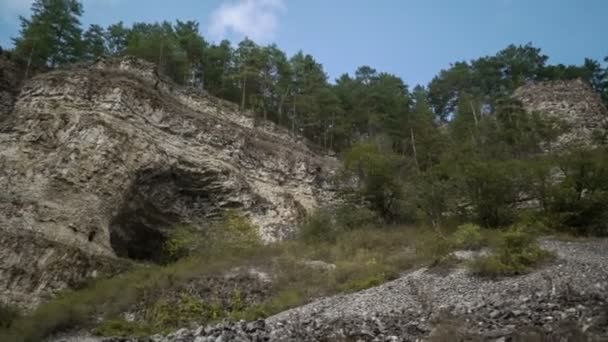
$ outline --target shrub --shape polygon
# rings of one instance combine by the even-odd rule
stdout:
[[[528,232],[521,226],[514,226],[500,235],[495,251],[492,255],[481,257],[473,261],[471,265],[473,273],[483,276],[491,276],[489,277],[516,275],[528,272],[533,267],[546,260],[550,257],[550,253],[541,249],[538,245],[534,236]]]
[[[337,230],[328,211],[320,209],[308,216],[300,227],[299,232],[299,238],[306,242],[311,243],[325,241],[330,242],[335,241]]]
[[[188,256],[203,248],[205,242],[202,232],[198,229],[191,225],[179,225],[172,230],[172,231],[169,235],[167,240],[165,241],[163,253],[167,262],[175,261]]]
[[[371,228],[381,227],[381,221],[376,212],[373,211],[368,208],[351,204],[342,204],[330,209],[319,209],[307,217],[304,221],[299,230],[299,238],[309,243],[330,242],[335,242],[337,237],[342,234],[347,234],[351,231],[360,230]]]
[[[468,223],[470,224],[464,224],[459,226],[452,236],[452,240],[456,248],[461,248],[473,250],[478,249],[482,246],[483,242],[481,231],[481,228],[477,225]]]
[[[358,206],[350,204],[345,204],[338,206],[335,210],[335,217],[336,225],[340,231],[346,231],[371,227],[375,225],[380,227],[380,219],[377,213],[363,206]]]
[[[405,199],[404,188],[399,179],[399,165],[403,159],[391,151],[383,151],[376,143],[359,143],[346,152],[343,159],[343,185],[346,195],[354,198],[354,203],[364,203],[369,204],[370,208],[378,213],[384,218],[391,221],[406,219],[407,212],[404,200]]]
[[[191,255],[202,254],[209,256],[216,253],[219,254],[236,253],[253,248],[261,244],[256,227],[251,223],[247,217],[235,210],[226,210],[220,221],[209,224],[180,224],[173,228],[164,245],[164,258],[166,262],[173,262]]]
[[[578,235],[595,235],[604,236],[608,235],[608,152],[602,148],[595,150],[584,150],[574,151],[560,158],[557,164],[564,179],[549,190],[548,211],[561,228]]]
[[[471,203],[477,222],[485,227],[497,227],[507,225],[512,223],[514,218],[514,212],[513,203],[515,203],[519,195],[517,171],[520,169],[514,164],[509,162],[487,161],[478,161],[472,160],[461,166],[460,178],[460,183],[468,199]]]
[[[121,318],[114,318],[112,319],[105,319],[92,331],[94,335],[100,336],[117,337],[142,337],[151,335],[155,330],[148,325],[137,322],[131,322]]]
[[[258,234],[257,228],[247,217],[235,210],[227,210],[223,215],[222,220],[208,228],[205,238],[207,242],[203,247],[207,249],[206,253],[237,253],[253,249],[262,244]]]
[[[186,294],[181,294],[179,298],[175,301],[171,301],[166,299],[159,299],[146,316],[146,320],[158,330],[165,331],[185,326],[193,322],[203,323],[209,320],[212,315],[212,308],[204,305],[200,298]]]
[[[423,235],[419,238],[416,244],[416,250],[417,258],[424,263],[427,263],[432,266],[436,266],[447,258],[453,249],[452,243],[443,236],[436,233]]]
[[[0,329],[4,329],[9,328],[12,324],[19,316],[19,311],[15,308],[11,306],[3,304],[0,304]]]

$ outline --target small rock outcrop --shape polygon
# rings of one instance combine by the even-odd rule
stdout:
[[[85,279],[103,267],[96,265],[102,260],[112,260],[118,257],[153,261],[172,227],[178,223],[214,220],[227,208],[236,208],[245,213],[260,230],[261,237],[267,241],[281,239],[290,234],[298,220],[308,211],[333,197],[329,180],[336,165],[336,160],[317,152],[303,140],[289,135],[287,131],[270,123],[257,123],[253,114],[240,112],[236,106],[221,100],[178,87],[158,75],[154,65],[129,57],[120,59],[106,59],[36,76],[24,84],[11,112],[0,123],[0,230],[5,238],[0,240],[0,272],[3,284],[2,300],[28,307],[34,306],[43,298],[72,285],[64,279]],[[68,250],[81,254],[88,262],[73,264],[73,260],[64,253]],[[52,273],[46,261],[79,275]],[[23,282],[34,284],[36,288],[25,294],[18,286]],[[26,251],[14,239],[25,239],[32,247]]]
[[[587,147],[595,145],[595,139],[606,135],[608,131],[608,111],[598,94],[584,81],[579,79],[567,81],[551,81],[526,84],[515,91],[514,97],[523,103],[524,109],[528,112],[536,112],[558,120],[565,124],[565,133],[560,136],[554,146],[549,147],[558,150],[567,147]]]

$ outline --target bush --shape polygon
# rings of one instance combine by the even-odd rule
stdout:
[[[417,258],[423,262],[427,263],[431,266],[435,266],[446,260],[452,251],[453,250],[453,246],[451,242],[443,236],[436,233],[431,234],[427,234],[420,237],[417,242],[416,247]]]
[[[464,224],[459,226],[452,236],[452,240],[454,244],[454,247],[459,248],[474,250],[482,247],[483,241],[481,233],[481,228],[477,225],[468,223],[470,224]]]
[[[365,207],[348,204],[344,204],[335,208],[335,223],[340,231],[347,231],[364,228],[370,228],[373,226],[380,226],[381,223],[377,213]]]
[[[475,260],[471,263],[471,267],[474,274],[491,277],[515,275],[526,273],[533,267],[546,260],[550,257],[550,253],[541,249],[538,245],[535,237],[522,226],[513,226],[508,230],[501,234],[494,252],[492,255],[481,257]]]
[[[227,210],[224,213],[221,221],[212,225],[207,230],[205,235],[206,243],[202,246],[205,250],[199,252],[210,253],[218,253],[222,254],[229,253],[239,253],[248,250],[254,249],[262,243],[259,236],[257,227],[251,223],[247,217],[235,210]]]
[[[3,304],[0,304],[0,329],[4,329],[9,328],[12,324],[19,316],[19,311],[15,308],[11,306]]]
[[[563,177],[563,180],[552,187],[549,192],[549,198],[547,207],[549,214],[561,228],[577,235],[589,235],[608,236],[608,152],[602,148],[596,150],[584,150],[574,151],[560,158],[557,163]]]
[[[491,161],[476,161],[472,160],[461,166],[460,183],[463,188],[468,199],[471,203],[477,222],[484,227],[498,227],[508,225],[513,222],[515,212],[513,206],[516,202],[519,196],[518,179],[517,171],[521,168],[511,162]]]
[[[117,337],[144,337],[153,334],[154,329],[148,325],[135,322],[131,322],[121,318],[114,318],[112,319],[105,319],[92,331],[94,335],[100,336]]]
[[[321,242],[321,241],[334,242],[338,231],[332,221],[332,217],[328,211],[320,209],[308,216],[300,227],[299,232],[299,238],[308,243]]]
[[[204,247],[205,241],[204,237],[201,231],[192,225],[179,225],[172,230],[172,231],[169,235],[167,240],[165,241],[163,255],[165,256],[166,262],[172,262],[191,255],[197,251]]]
[[[402,162],[402,158],[391,151],[383,151],[376,143],[359,143],[346,152],[343,159],[342,182],[346,195],[354,199],[353,203],[367,203],[370,208],[378,213],[385,219],[392,221],[408,219],[408,211],[405,202],[405,196],[403,184],[399,180],[399,167]]]
[[[207,306],[198,298],[194,296],[186,294],[181,294],[177,300],[170,301],[166,299],[161,299],[157,301],[146,315],[146,321],[155,327],[157,331],[167,331],[186,326],[194,322],[200,323],[204,323],[208,321],[217,314],[214,306]]]

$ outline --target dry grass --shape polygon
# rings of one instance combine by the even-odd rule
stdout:
[[[203,254],[196,254],[167,265],[142,265],[127,273],[108,279],[98,280],[81,290],[64,294],[45,304],[29,315],[12,321],[9,328],[0,329],[0,341],[38,341],[53,333],[78,327],[93,329],[103,335],[151,334],[179,328],[185,324],[187,319],[169,319],[163,307],[146,300],[155,293],[180,286],[212,274],[218,274],[237,267],[260,267],[271,270],[274,277],[272,296],[260,304],[250,305],[229,305],[230,307],[208,307],[189,297],[185,307],[192,317],[193,322],[204,323],[219,319],[251,319],[262,318],[305,303],[319,297],[365,289],[395,278],[402,272],[424,264],[434,264],[443,259],[451,250],[450,245],[431,229],[424,227],[368,227],[336,232],[329,241],[297,239],[260,248],[258,244],[240,243],[252,238],[246,231],[243,235],[246,240],[230,239],[228,245],[215,241],[212,247]],[[153,306],[145,310],[156,314],[154,321],[126,323],[120,315],[143,303]],[[229,215],[228,221],[232,226],[231,231],[242,231],[248,224]],[[304,265],[305,260],[317,260],[333,266],[323,269]]]

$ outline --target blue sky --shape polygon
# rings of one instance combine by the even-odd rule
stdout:
[[[105,26],[121,20],[125,22],[190,19],[198,21],[207,40],[218,41],[224,37],[236,42],[246,34],[262,44],[274,42],[290,55],[300,50],[311,54],[322,64],[332,80],[345,72],[352,73],[359,65],[370,65],[378,70],[393,73],[403,78],[410,85],[425,84],[441,69],[458,60],[467,60],[494,53],[511,43],[520,44],[531,42],[549,56],[551,63],[580,64],[586,56],[600,60],[608,55],[608,0],[328,0],[84,0],[85,13],[82,19],[83,24],[99,23]],[[10,37],[17,35],[19,14],[27,15],[32,0],[0,0],[0,45],[10,46]]]

